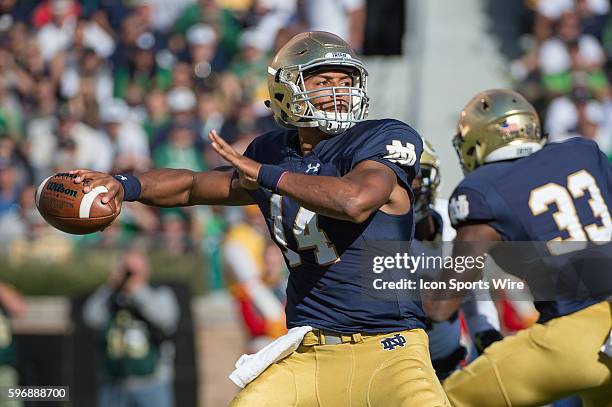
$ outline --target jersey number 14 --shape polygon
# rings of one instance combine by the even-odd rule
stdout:
[[[318,227],[317,214],[307,209],[300,207],[296,216],[292,229],[299,251],[313,249],[314,251],[317,264],[324,266],[334,263],[339,259],[335,247],[330,241],[325,232]],[[288,248],[283,226],[282,207],[282,197],[277,194],[273,194],[270,199],[271,216],[274,224],[274,237],[276,241],[282,248],[283,252],[289,263],[293,267],[301,265],[301,258],[298,253]]]

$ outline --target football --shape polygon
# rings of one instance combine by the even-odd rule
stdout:
[[[104,205],[101,201],[100,194],[107,192],[106,188],[102,186],[97,187],[86,194],[82,191],[83,184],[74,184],[73,179],[77,176],[67,173],[59,173],[45,179],[39,186],[36,192],[36,205],[43,218],[52,226],[67,233],[80,235],[100,231],[109,225],[120,212],[113,200]]]

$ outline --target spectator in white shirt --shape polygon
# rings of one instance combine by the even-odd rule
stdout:
[[[129,108],[123,99],[112,99],[105,102],[101,108],[100,117],[103,124],[103,129],[108,138],[114,151],[113,172],[136,171],[142,171],[148,169],[150,164],[150,160],[149,147],[146,133],[142,127],[130,119]]]
[[[299,0],[298,5],[300,11],[305,21],[306,29],[310,31],[325,31],[333,33],[347,40],[353,49],[359,51],[362,47],[365,24],[365,0]]]
[[[112,169],[112,152],[109,145],[102,134],[94,129],[83,123],[77,115],[65,106],[60,109],[58,126],[56,130],[56,139],[53,152],[49,152],[55,159],[55,170],[64,170],[72,168],[90,168],[97,171],[108,172]]]
[[[37,39],[39,47],[45,60],[49,61],[59,52],[66,50],[70,46],[76,25],[76,20],[74,16],[68,13],[72,6],[74,0],[53,0],[51,5],[52,21],[41,28],[37,35]]]

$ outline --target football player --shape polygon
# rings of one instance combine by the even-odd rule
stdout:
[[[415,196],[415,242],[412,247],[417,254],[421,250],[442,255],[445,247],[440,241],[450,241],[454,236],[454,232],[446,215],[441,210],[447,211],[447,201],[437,198],[441,179],[439,156],[428,141],[424,140],[423,151],[420,161],[420,172],[413,181],[412,185]],[[443,380],[460,367],[461,362],[466,358],[467,350],[461,343],[461,328],[459,312],[455,312],[448,320],[429,324],[427,331],[429,338],[430,353],[433,366],[439,379]],[[468,295],[461,307],[471,337],[477,352],[481,354],[485,348],[494,342],[502,339],[498,314],[494,302],[480,298],[476,302],[473,296]],[[424,269],[424,273],[431,272]],[[432,242],[428,244],[419,242]]]
[[[612,308],[609,300],[611,279],[600,274],[610,273],[609,246],[612,228],[609,209],[612,205],[612,171],[607,159],[594,142],[580,137],[561,143],[544,144],[536,111],[523,96],[511,90],[487,90],[476,95],[461,112],[454,144],[467,176],[452,193],[449,214],[457,233],[453,254],[477,256],[489,251],[504,270],[525,279],[535,293],[540,319],[534,326],[493,344],[478,358],[464,369],[453,374],[444,382],[444,387],[453,406],[539,406],[572,394],[581,394],[585,406],[612,406],[611,359],[602,346],[608,341],[612,324]],[[460,296],[435,300],[430,297],[423,303],[428,315],[435,319],[444,319],[454,312],[461,302]],[[511,243],[499,244],[500,241],[532,242],[523,246],[525,253],[515,250],[498,258],[495,253],[504,252]],[[584,255],[586,247],[596,252],[609,258],[602,260]],[[472,271],[461,275],[450,271],[454,278],[471,279],[479,276]],[[573,285],[577,296],[569,296],[564,285]]]
[[[424,315],[419,301],[403,301],[398,294],[387,300],[366,300],[360,282],[364,271],[360,261],[371,241],[411,241],[414,228],[411,183],[419,169],[422,141],[417,132],[405,123],[389,119],[366,121],[368,105],[366,68],[344,40],[327,32],[307,32],[296,35],[277,52],[268,69],[269,105],[278,124],[286,128],[257,137],[241,156],[214,131],[208,134],[213,147],[233,168],[196,173],[185,170],[158,169],[140,174],[111,176],[84,170],[75,171],[77,183],[89,179],[84,191],[103,184],[110,191],[102,200],[137,200],[154,206],[178,206],[204,204],[231,205],[257,204],[265,217],[270,234],[284,254],[290,273],[287,291],[286,317],[288,328],[314,327],[303,338],[299,347],[285,358],[269,366],[234,399],[231,406],[448,406],[448,401],[430,363]]]

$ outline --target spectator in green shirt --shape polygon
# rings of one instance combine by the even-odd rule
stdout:
[[[154,51],[155,41],[153,34],[147,32],[140,35],[136,42],[136,47],[130,51],[131,55],[130,61],[128,65],[120,67],[115,71],[114,82],[114,97],[122,99],[126,97],[127,90],[131,84],[138,86],[146,93],[152,89],[160,89],[165,90],[170,86],[171,80],[171,71],[156,64],[155,53]]]
[[[198,2],[186,8],[175,23],[174,30],[186,36],[188,30],[193,26],[200,23],[210,24],[211,26],[215,27],[218,33],[220,43],[225,49],[230,56],[235,55],[238,51],[238,41],[242,28],[240,23],[231,11],[221,7],[213,0],[199,0]]]

